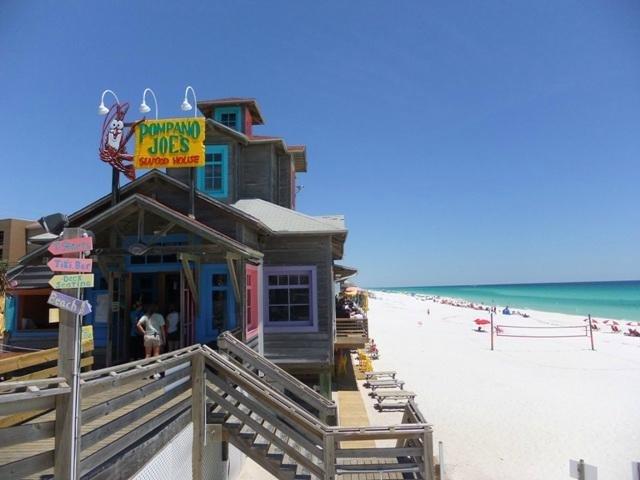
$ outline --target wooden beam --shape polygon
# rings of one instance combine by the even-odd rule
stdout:
[[[149,247],[157,243],[162,237],[166,236],[171,229],[176,225],[175,222],[169,222],[167,225],[156,234],[152,237],[148,243]]]
[[[206,414],[205,379],[204,360],[203,356],[199,354],[192,357],[191,380],[192,378],[192,403],[191,407],[193,427],[192,460],[192,480],[203,480],[204,476],[203,469],[204,465],[203,446],[205,441],[206,423]]]
[[[180,259],[185,277],[193,298],[194,303],[197,307],[199,303],[198,296],[198,292],[195,280],[190,266],[188,260],[181,255]]]
[[[143,208],[138,210],[137,231],[137,240],[138,242],[142,242],[144,235],[144,216],[145,212]]]
[[[239,257],[228,252],[227,251],[226,258],[227,264],[229,272],[231,277],[232,283],[234,289],[235,297],[237,303],[241,303],[241,295],[238,278],[237,276],[237,272],[234,265],[234,260],[238,259]]]

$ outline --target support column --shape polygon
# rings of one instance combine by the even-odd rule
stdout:
[[[198,352],[192,357],[191,362],[192,396],[192,411],[193,433],[192,458],[192,480],[203,480],[204,457],[203,453],[205,441],[205,421],[206,423],[205,410],[206,406],[205,397],[204,366],[204,357]]]
[[[207,459],[203,478],[215,480],[227,480],[228,443],[223,441],[223,435],[222,424],[218,423],[207,424],[206,429],[206,435],[207,441],[205,449],[205,458]]]
[[[319,376],[319,381],[320,393],[326,398],[330,400],[332,398],[331,379],[331,370],[326,370],[321,372]]]

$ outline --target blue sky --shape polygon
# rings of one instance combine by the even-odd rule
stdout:
[[[267,121],[256,133],[282,135],[288,142],[308,145],[309,172],[298,179],[305,186],[298,199],[298,209],[309,214],[345,213],[350,230],[344,263],[361,268],[360,284],[380,286],[626,279],[640,278],[640,201],[640,3],[633,1],[568,1],[502,2],[363,1],[105,2],[31,2],[4,0],[0,6],[0,135],[2,171],[0,217],[35,218],[54,211],[72,212],[110,190],[110,170],[96,157],[101,119],[96,113],[100,92],[109,87],[137,107],[144,87],[152,87],[158,96],[161,116],[179,116],[184,86],[193,84],[200,99],[234,96],[256,96]]]

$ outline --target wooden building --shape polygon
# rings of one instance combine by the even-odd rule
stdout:
[[[264,123],[259,107],[253,99],[235,98],[200,102],[198,106],[206,118],[206,165],[195,170],[197,190],[193,200],[190,194],[191,169],[152,170],[120,188],[117,203],[109,194],[69,215],[70,225],[94,232],[95,287],[84,291],[94,310],[84,321],[94,326],[96,354],[107,366],[130,360],[131,329],[130,314],[134,301],[157,305],[164,315],[172,305],[179,309],[181,320],[181,346],[199,343],[214,345],[220,332],[229,331],[274,362],[311,383],[319,384],[324,394],[329,394],[335,335],[334,284],[345,272],[333,262],[342,258],[347,232],[342,216],[308,216],[295,210],[296,175],[307,170],[306,147],[288,145],[282,138],[253,135],[253,126]],[[45,266],[50,256],[45,245],[27,254],[9,274],[12,287],[7,303],[7,326],[11,343],[39,347],[52,346],[57,340],[56,324],[48,324],[49,269]]]

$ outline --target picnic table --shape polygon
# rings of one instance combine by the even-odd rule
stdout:
[[[379,379],[379,377],[388,377],[395,378],[397,372],[395,371],[373,371],[369,372],[365,372],[365,378],[366,380],[370,380]]]
[[[406,400],[415,398],[416,394],[413,392],[402,390],[384,390],[380,391],[374,392],[373,396],[375,397],[378,403],[380,403],[385,400],[390,399],[396,400],[397,399],[404,399]]]
[[[370,387],[373,393],[377,388],[398,388],[403,389],[405,382],[401,380],[393,379],[387,379],[383,380],[372,380],[368,382],[369,389]]]
[[[403,390],[385,390],[372,393],[377,401],[374,407],[381,412],[384,410],[391,410],[404,409],[408,401],[416,397],[415,393]]]

